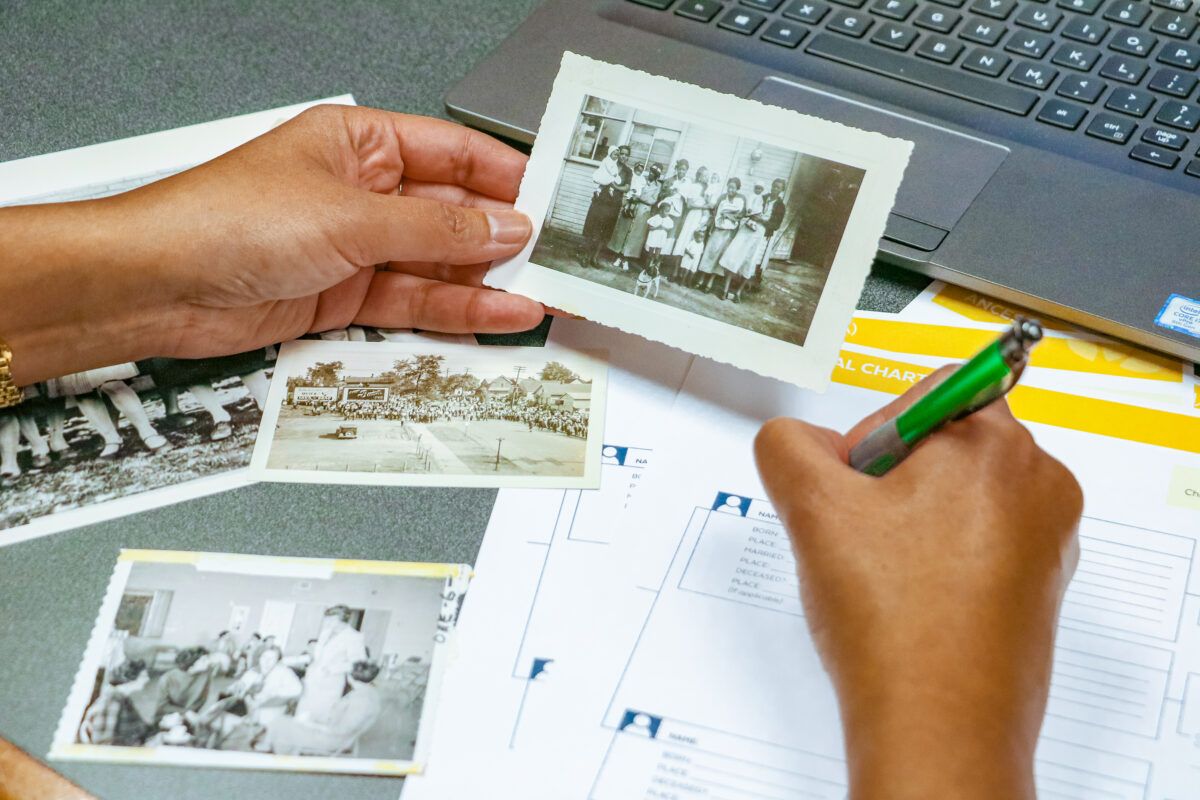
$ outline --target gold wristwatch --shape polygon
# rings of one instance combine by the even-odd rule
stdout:
[[[13,383],[11,373],[12,351],[4,340],[0,337],[0,408],[15,406],[23,400],[24,395],[22,390]]]

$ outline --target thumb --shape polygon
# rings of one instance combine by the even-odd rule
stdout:
[[[356,192],[359,196],[345,231],[344,253],[355,255],[355,264],[368,265],[392,261],[401,262],[418,261],[462,265],[472,265],[514,255],[524,247],[532,232],[531,222],[523,213],[510,209],[486,209],[470,208],[421,197],[388,195],[366,192]]]
[[[800,420],[781,417],[768,421],[760,430],[754,442],[755,457],[762,482],[775,508],[789,528],[794,530],[793,523],[809,517],[820,510],[836,506],[845,495],[844,483],[861,477],[849,467],[849,450],[844,436],[832,430],[811,425]]]

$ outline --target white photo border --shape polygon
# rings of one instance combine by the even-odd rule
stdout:
[[[264,482],[487,488],[555,488],[594,489],[600,486],[600,453],[603,443],[607,389],[606,354],[553,347],[491,346],[447,343],[331,342],[307,340],[297,340],[281,345],[269,394],[249,468],[253,480]],[[549,361],[566,358],[575,363],[585,362],[592,371],[592,385],[583,474],[579,476],[545,476],[454,474],[440,475],[426,474],[347,472],[271,468],[268,464],[282,406],[286,400],[288,380],[298,367],[305,366],[321,352],[370,354],[393,353],[397,356],[435,354],[473,358],[529,357]]]
[[[51,760],[285,771],[394,776],[421,774],[428,757],[438,701],[447,666],[453,657],[459,610],[473,574],[470,565],[433,563],[284,557],[261,555],[131,549],[121,550],[47,756]],[[95,681],[124,591],[135,563],[207,565],[211,569],[250,575],[259,572],[273,576],[289,575],[289,570],[303,577],[317,570],[330,574],[370,574],[422,578],[444,578],[443,598],[450,591],[455,592],[451,600],[444,599],[439,624],[440,641],[435,639],[425,696],[418,724],[415,748],[411,760],[395,759],[279,755],[233,751],[192,750],[169,747],[131,747],[77,743],[76,735],[93,693]]]
[[[912,143],[620,66],[565,52],[514,207],[530,216],[536,234],[519,254],[495,263],[484,279],[485,285],[531,297],[551,307],[704,356],[817,391],[826,389],[843,339],[873,261],[913,147]],[[803,345],[797,345],[557,271],[530,260],[545,221],[584,98],[589,95],[670,116],[689,122],[864,170],[864,177]]]

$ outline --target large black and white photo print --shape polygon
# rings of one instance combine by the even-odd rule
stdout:
[[[171,551],[126,550],[121,553],[55,736],[50,758],[285,770],[401,775],[421,770],[448,648],[471,572],[465,565],[319,559]]]
[[[194,360],[156,358],[110,366],[59,377],[25,388],[26,399],[19,406],[0,410],[0,545],[244,484],[274,364],[275,346],[228,357]]]
[[[517,205],[534,219],[538,234],[528,251],[492,270],[487,282],[603,323],[766,374],[813,386],[826,382],[896,192],[910,147],[905,143],[567,53],[541,127]]]
[[[251,471],[255,478],[270,481],[407,485],[502,486],[590,488],[598,484],[605,397],[604,363],[582,352],[550,347],[489,347],[428,341],[421,343],[296,341],[283,345]]]

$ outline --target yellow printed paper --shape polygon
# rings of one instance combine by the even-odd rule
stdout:
[[[1111,376],[1145,379],[1180,383],[1183,379],[1180,363],[1173,359],[1112,342],[1101,344],[1085,340],[1048,337],[1034,348],[1029,362],[1031,366]],[[856,317],[849,328],[846,343],[896,352],[912,353],[963,360],[969,358],[996,339],[996,332],[991,330],[873,318]]]

